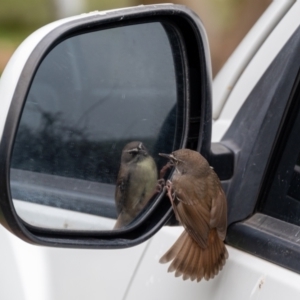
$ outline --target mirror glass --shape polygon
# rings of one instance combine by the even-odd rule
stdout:
[[[78,230],[111,230],[127,226],[146,211],[160,191],[160,171],[166,161],[157,154],[161,152],[169,153],[180,146],[183,129],[183,114],[180,108],[183,102],[183,76],[180,46],[176,32],[171,25],[158,22],[153,22],[84,32],[61,41],[46,56],[41,63],[33,79],[26,101],[15,140],[11,163],[11,192],[17,213],[25,222],[38,227]]]

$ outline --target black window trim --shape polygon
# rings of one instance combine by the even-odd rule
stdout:
[[[277,264],[294,271],[300,274],[300,239],[295,239],[295,232],[299,232],[300,227],[265,214],[261,213],[259,203],[265,196],[265,192],[268,185],[268,174],[273,171],[274,163],[273,159],[278,149],[278,141],[282,136],[286,120],[289,116],[288,112],[293,109],[292,102],[300,86],[299,72],[300,68],[300,26],[277,56],[255,87],[240,110],[229,129],[222,140],[223,144],[230,148],[235,154],[235,170],[233,179],[223,183],[227,191],[229,211],[228,210],[229,226],[226,242],[232,246]]]

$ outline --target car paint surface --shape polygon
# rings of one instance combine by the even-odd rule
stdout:
[[[298,299],[300,291],[300,275],[249,254],[228,246],[229,258],[223,270],[214,280],[197,283],[175,278],[173,274],[167,273],[167,266],[157,263],[160,257],[178,237],[183,228],[179,227],[165,227],[147,242],[132,248],[117,250],[86,250],[64,249],[32,246],[16,238],[2,227],[0,227],[0,263],[2,267],[0,278],[1,299],[39,300],[60,299],[188,299]],[[238,59],[244,53],[236,52],[216,78],[214,85],[214,120],[212,141],[219,141],[231,123],[234,117],[253,88],[279,51],[300,24],[300,1],[277,1],[259,22],[260,26],[269,26],[272,21],[273,26],[260,42],[259,48],[252,51],[251,59],[246,62],[246,57]],[[3,130],[9,103],[8,99],[14,91],[18,77],[22,69],[19,61],[12,58],[7,69],[3,75],[11,84],[0,88],[6,96],[1,99],[0,122],[0,131]],[[57,23],[41,30],[25,42],[20,50],[24,58],[45,34],[44,30],[50,30]],[[245,41],[242,47],[249,48],[260,29],[258,24]],[[226,77],[234,76],[239,73],[228,95],[227,87],[224,83]],[[238,71],[243,63],[243,71]],[[85,16],[73,17],[80,18]]]

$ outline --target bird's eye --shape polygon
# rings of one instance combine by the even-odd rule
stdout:
[[[132,151],[128,151],[129,154],[134,155],[138,153],[138,151],[134,150],[130,150]]]

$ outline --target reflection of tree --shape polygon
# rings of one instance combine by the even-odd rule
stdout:
[[[111,146],[112,142],[101,142],[88,139],[88,135],[84,129],[77,129],[70,126],[66,125],[61,114],[54,114],[47,112],[41,112],[41,124],[38,129],[33,130],[21,122],[15,142],[12,160],[12,167],[16,168],[62,176],[79,178],[89,180],[105,182],[115,182],[115,175],[119,166],[110,157],[115,154]]]
[[[33,129],[21,121],[17,134],[14,146],[11,166],[14,168],[49,174],[95,181],[115,184],[120,162],[121,151],[124,146],[130,140],[101,140],[101,136],[97,141],[90,139],[86,129],[72,126],[65,123],[63,114],[56,114],[47,112],[40,110],[41,121],[38,127]],[[143,142],[153,144],[153,142],[143,139]]]

